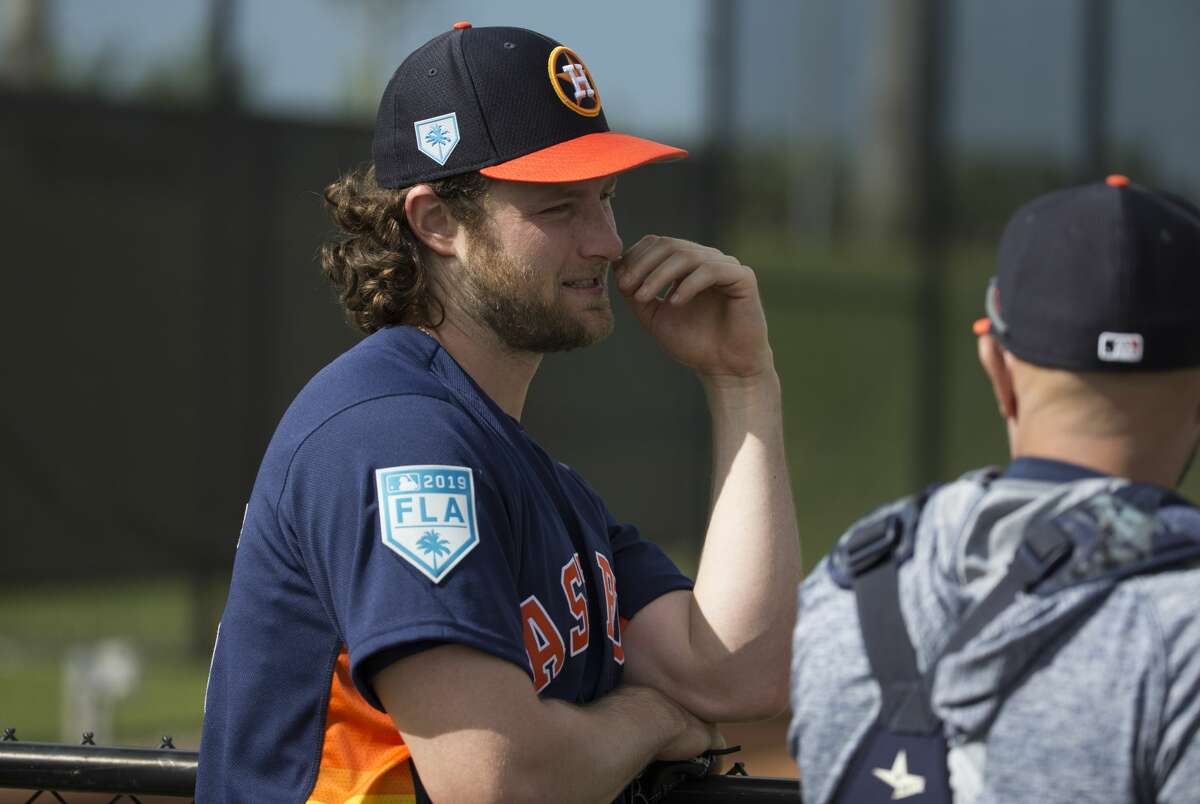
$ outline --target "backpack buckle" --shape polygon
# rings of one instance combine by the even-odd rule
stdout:
[[[1032,529],[1018,549],[1016,556],[1021,559],[1021,576],[1026,589],[1049,576],[1073,551],[1074,544],[1067,534],[1051,523],[1046,523],[1043,527]]]
[[[845,542],[846,566],[851,577],[858,577],[888,558],[899,544],[902,536],[902,522],[898,516],[890,516],[882,528],[874,528],[852,534]]]

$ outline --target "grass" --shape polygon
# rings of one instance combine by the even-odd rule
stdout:
[[[758,271],[776,362],[784,385],[785,431],[806,567],[811,567],[854,520],[883,502],[920,489],[929,479],[922,476],[920,452],[931,448],[920,443],[915,425],[923,398],[918,359],[919,265],[911,250],[867,244],[837,250],[802,248],[781,241],[774,250],[760,237],[747,249]],[[934,392],[940,395],[944,413],[942,452],[934,457],[944,480],[975,466],[1006,460],[1002,426],[975,358],[970,324],[981,313],[983,289],[991,270],[991,254],[986,248],[956,247],[947,257],[943,317],[942,377]]]
[[[141,681],[131,695],[115,704],[112,734],[97,731],[96,740],[100,743],[157,747],[161,735],[172,734],[177,748],[195,748],[198,744],[208,658],[189,655],[187,641],[192,615],[191,586],[186,580],[165,578],[144,581],[100,582],[65,589],[43,586],[0,593],[0,727],[15,727],[19,738],[28,741],[77,742],[80,736],[60,734],[64,659],[71,646],[94,644],[107,638],[127,641],[138,654],[141,664]]]
[[[0,728],[14,727],[19,739],[27,741],[60,741],[59,731],[61,679],[58,664],[44,659],[24,658],[20,659],[10,658],[0,662]]]
[[[186,623],[191,612],[187,584],[171,579],[154,580],[76,585],[69,588],[46,586],[33,588],[20,594],[0,594],[0,633],[6,638],[18,641],[29,651],[54,650],[71,643],[101,640],[106,637],[137,636],[139,647],[155,653],[176,653],[184,651],[187,631],[181,624]]]

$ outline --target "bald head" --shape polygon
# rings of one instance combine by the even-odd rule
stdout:
[[[991,381],[999,408],[1008,426],[1011,451],[1015,457],[1022,455],[1056,458],[1092,467],[1106,473],[1169,486],[1175,484],[1189,461],[1200,434],[1200,368],[1155,372],[1075,372],[1033,365],[1002,349],[990,336],[983,335],[979,344],[980,360]]]

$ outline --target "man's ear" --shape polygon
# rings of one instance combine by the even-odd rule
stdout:
[[[978,354],[980,362],[991,383],[1000,414],[1005,420],[1015,420],[1018,412],[1017,401],[1014,391],[1013,377],[1004,351],[991,335],[983,334],[978,337]]]
[[[405,213],[410,229],[421,242],[435,253],[445,257],[456,256],[455,239],[459,226],[445,201],[438,196],[428,184],[411,187],[405,198]]]

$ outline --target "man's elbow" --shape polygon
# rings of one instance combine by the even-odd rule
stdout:
[[[768,719],[778,716],[788,709],[790,702],[790,689],[788,676],[785,674],[781,677],[773,680],[769,685],[765,685],[759,707],[754,719]]]
[[[753,721],[770,719],[784,712],[789,704],[789,695],[788,680],[786,674],[781,677],[764,676],[747,685],[748,689],[736,702],[736,717],[728,717],[725,721]]]
[[[707,684],[693,687],[676,700],[697,717],[710,722],[743,722],[770,719],[785,711],[789,703],[789,679],[785,668],[784,672],[731,673],[711,678]]]

